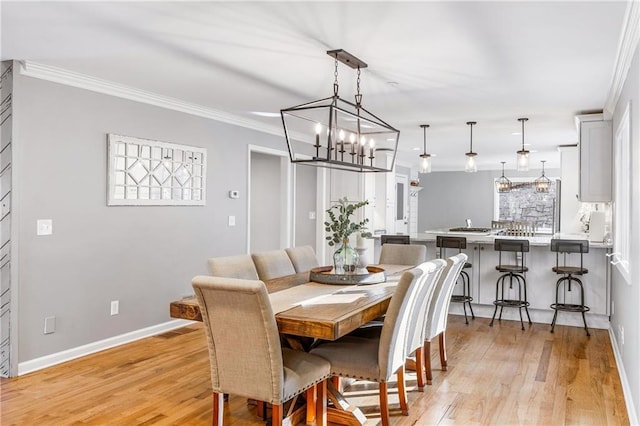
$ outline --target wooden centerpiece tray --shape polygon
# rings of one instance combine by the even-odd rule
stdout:
[[[366,273],[335,274],[333,266],[321,266],[310,269],[310,281],[326,284],[339,285],[374,284],[386,281],[385,269],[372,266],[366,266]]]

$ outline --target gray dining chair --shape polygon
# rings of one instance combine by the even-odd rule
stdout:
[[[330,363],[317,355],[281,347],[280,336],[265,286],[262,281],[204,276],[197,276],[191,281],[201,309],[208,345],[211,379],[213,391],[213,425],[222,425],[223,413],[223,394],[228,393],[272,404],[272,425],[279,426],[283,421],[283,404],[291,399],[294,407],[298,395],[307,390],[307,404],[314,404],[314,393],[317,399],[315,410],[317,424],[326,425],[326,381],[330,373]]]
[[[463,253],[447,258],[447,264],[441,275],[434,292],[430,305],[426,323],[424,345],[424,352],[425,368],[427,384],[432,384],[431,355],[430,357],[431,342],[434,338],[439,337],[440,358],[442,371],[447,369],[445,333],[449,308],[451,300],[451,295],[464,265],[467,260],[467,255]]]
[[[221,257],[217,257],[208,259],[208,265],[211,276],[256,280],[258,279],[258,274],[251,256],[247,254],[240,255]]]
[[[427,252],[426,250],[426,246],[419,244],[411,245],[387,243],[382,246],[380,255],[379,264],[411,265],[417,265],[426,261]]]
[[[368,338],[348,335],[332,342],[321,343],[315,348],[311,350],[311,354],[320,356],[328,360],[331,364],[331,376],[347,377],[375,382],[379,382],[379,396],[382,424],[384,426],[389,425],[388,383],[393,376],[397,374],[398,394],[401,408],[403,415],[408,415],[408,408],[404,376],[404,367],[406,355],[406,341],[412,309],[421,284],[425,281],[420,279],[423,273],[421,269],[415,268],[403,273],[391,299],[379,338]]]

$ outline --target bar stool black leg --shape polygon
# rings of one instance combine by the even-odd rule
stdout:
[[[523,321],[522,312],[522,307],[523,307],[521,302],[522,300],[522,285],[520,281],[520,277],[516,275],[516,280],[518,283],[518,300],[520,303],[518,304],[520,320],[521,322],[521,330],[525,330]]]
[[[586,333],[587,336],[590,337],[590,333],[586,322],[585,311],[584,294],[584,290],[582,281],[579,279],[570,277],[570,281],[572,279],[576,281],[579,284],[581,293],[581,305],[580,305],[583,322]]]
[[[559,279],[558,279],[556,283],[556,294],[555,303],[551,307],[555,310],[553,319],[551,325],[551,333],[554,333],[554,330],[556,322],[558,311],[559,309],[554,308],[559,306],[559,289],[561,284],[566,278],[567,277],[563,277]]]
[[[471,301],[470,280],[470,278],[467,272],[463,271],[462,272],[463,276],[464,275],[466,282],[466,290],[464,290],[465,299],[468,304],[472,319],[476,319],[472,308]]]
[[[461,271],[460,277],[462,280],[462,296],[459,300],[463,301],[462,302],[465,319],[465,323],[468,325],[469,324],[467,316],[466,303],[466,295],[467,297],[466,290],[466,281],[465,277],[466,273],[463,271]]]

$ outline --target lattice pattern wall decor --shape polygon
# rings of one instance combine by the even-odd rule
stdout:
[[[108,196],[108,205],[206,205],[206,149],[197,147],[167,143],[113,134],[108,134],[109,175]]]

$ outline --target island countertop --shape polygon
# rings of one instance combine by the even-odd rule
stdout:
[[[580,233],[581,234],[558,233],[552,234],[537,234],[533,236],[516,236],[500,234],[501,230],[491,230],[487,232],[453,232],[446,229],[438,229],[434,230],[428,230],[411,236],[412,242],[420,243],[421,242],[435,242],[437,235],[454,236],[466,237],[468,243],[488,244],[492,244],[496,238],[505,239],[528,239],[531,246],[549,246],[552,238],[559,239],[567,239],[588,240],[588,234]],[[600,241],[589,241],[590,247],[597,248],[611,248],[613,244]]]

